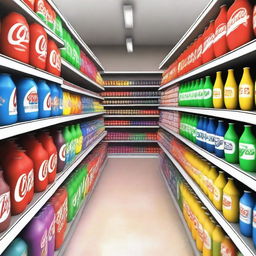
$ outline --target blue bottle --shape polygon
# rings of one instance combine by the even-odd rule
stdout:
[[[19,238],[15,238],[3,253],[2,256],[24,256],[28,255],[28,247],[24,240],[18,237]]]
[[[8,74],[0,74],[0,125],[8,125],[17,122],[17,108],[16,91],[16,87],[10,75]]]
[[[201,147],[203,146],[202,136],[203,124],[203,118],[204,117],[200,116],[197,126],[196,131],[196,144]]]
[[[251,191],[244,191],[244,193],[240,200],[239,204],[240,210],[239,221],[240,231],[244,236],[251,237],[252,235],[252,226],[253,210],[254,204],[255,206],[255,201],[253,195]]]
[[[63,115],[63,91],[61,87],[59,86],[57,86],[57,88],[59,92],[59,114],[60,116]]]
[[[51,92],[50,88],[44,80],[40,80],[37,84],[38,90],[39,108],[39,118],[43,118],[50,117],[51,115]]]
[[[203,128],[202,132],[203,130],[202,135],[202,148],[206,149],[207,132],[208,123],[208,119],[209,118],[205,117],[203,119]]]
[[[36,119],[38,118],[38,91],[37,86],[35,82],[32,78],[23,78],[18,81],[17,86],[17,98],[18,116],[18,120],[21,121],[26,121]]]
[[[54,116],[58,116],[59,114],[59,91],[57,87],[54,83],[49,83],[49,85],[51,92],[52,106],[51,111],[51,115]]]
[[[256,205],[255,203],[253,210],[252,225],[252,236],[254,247],[256,247]]]
[[[218,125],[215,134],[215,155],[221,158],[224,158],[224,136],[226,132],[226,128],[225,124],[223,120],[219,120],[218,123]]]
[[[209,118],[209,122],[207,128],[207,136],[206,145],[206,149],[208,152],[215,153],[215,138],[216,126],[214,118]]]

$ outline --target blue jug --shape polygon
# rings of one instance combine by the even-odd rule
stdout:
[[[36,119],[38,118],[38,93],[37,86],[35,82],[32,78],[23,78],[18,81],[17,86],[17,96],[18,116],[18,120],[21,121],[26,121]]]
[[[255,204],[255,201],[253,195],[251,191],[244,191],[244,193],[240,200],[239,204],[240,210],[239,221],[240,231],[244,236],[251,237],[252,235],[252,224],[253,208]]]
[[[202,140],[202,148],[206,149],[207,132],[208,123],[208,119],[209,118],[205,117],[203,119],[203,125]]]
[[[215,137],[215,155],[221,158],[224,158],[224,137],[226,132],[226,128],[225,124],[223,120],[219,120],[218,122],[218,126],[216,130]]]
[[[215,138],[216,126],[214,118],[209,118],[209,122],[207,128],[207,136],[206,145],[206,149],[208,152],[215,153]]]
[[[202,136],[203,130],[202,132],[203,128],[203,118],[204,117],[200,116],[196,129],[196,144],[201,147],[203,146]]]
[[[16,87],[10,75],[8,74],[0,74],[0,125],[8,125],[17,122],[17,108],[16,91]]]
[[[3,253],[2,256],[28,256],[28,247],[24,240],[18,237],[19,238],[15,238]]]
[[[58,116],[59,114],[59,91],[57,87],[54,83],[49,83],[49,86],[51,91],[52,107],[51,115],[54,116]]]
[[[63,115],[63,91],[61,87],[59,86],[57,86],[57,88],[59,92],[59,115]]]
[[[37,84],[38,90],[39,108],[39,118],[43,118],[50,117],[51,115],[51,92],[50,88],[44,80],[40,80]]]

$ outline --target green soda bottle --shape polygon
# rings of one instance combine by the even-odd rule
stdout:
[[[75,125],[72,125],[71,124],[70,129],[72,136],[73,140],[71,141],[73,141],[72,146],[73,154],[75,157],[76,153],[76,148],[78,143],[78,139],[76,131]]]
[[[199,119],[199,118],[196,114],[193,121],[192,130],[192,142],[196,143],[196,139],[197,127]]]
[[[190,84],[188,83],[185,84],[184,93],[184,99],[183,104],[184,102],[183,106],[187,106],[188,102],[188,93],[190,86]]]
[[[66,162],[68,163],[70,162],[72,158],[71,153],[71,145],[72,137],[70,132],[68,128],[68,126],[66,126],[63,131],[63,136],[65,141],[66,147]]]
[[[64,41],[64,47],[60,49],[61,55],[61,57],[65,59],[66,61],[67,59],[67,31],[63,28],[62,40]]]
[[[76,48],[77,56],[76,54],[77,58],[77,69],[81,70],[80,69],[81,65],[80,50],[79,46],[76,44]]]
[[[194,95],[194,100],[193,105],[194,107],[198,107],[199,105],[198,93],[200,81],[201,80],[197,79],[195,84]]]
[[[239,141],[239,163],[242,170],[250,172],[256,171],[256,159],[255,161],[256,155],[256,139],[251,130],[251,125],[244,125],[244,131]]]
[[[68,195],[68,207],[67,220],[68,222],[72,221],[72,219],[74,215],[73,201],[75,192],[75,189],[73,179],[73,175],[72,175],[66,184],[66,188]]]
[[[69,32],[67,32],[67,38],[66,36],[67,40],[67,60],[71,65],[72,63],[72,41],[71,36]]]
[[[204,82],[204,78],[201,78],[200,81],[198,89],[198,97],[197,95],[198,101],[198,107],[202,107],[204,106],[203,95]]]
[[[229,126],[227,131],[225,135],[224,136],[224,155],[225,159],[227,162],[235,164],[239,162],[239,138],[235,130],[235,126],[234,123],[229,123]]]
[[[77,124],[76,127],[76,132],[78,140],[78,147],[77,145],[76,150],[77,154],[81,152],[82,151],[83,137],[81,128],[79,124]]]
[[[191,142],[193,139],[193,129],[194,115],[190,115],[189,117],[188,124],[189,129],[188,134],[188,138]]]
[[[63,29],[62,22],[61,18],[57,15],[56,17],[56,21],[55,25],[56,23],[55,29],[55,33],[61,38],[63,38]]]
[[[207,108],[212,108],[213,106],[213,84],[212,84],[210,76],[206,76],[206,77],[203,89],[204,94],[203,95],[203,106]]]

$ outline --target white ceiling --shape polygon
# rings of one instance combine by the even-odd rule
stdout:
[[[149,45],[153,46],[166,45],[175,45],[176,43],[191,25],[210,0],[121,0],[77,0],[73,1],[63,0],[55,0],[55,2],[66,17],[88,45],[124,45],[126,35],[132,35],[135,45]],[[133,4],[134,8],[134,30],[126,32],[124,26],[122,8],[123,3]]]

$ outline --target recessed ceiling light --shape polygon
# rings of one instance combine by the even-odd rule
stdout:
[[[129,53],[133,52],[133,43],[132,38],[126,38],[126,44],[127,52]]]
[[[131,5],[124,5],[123,8],[124,18],[125,28],[128,29],[132,29],[133,27],[133,9]]]

